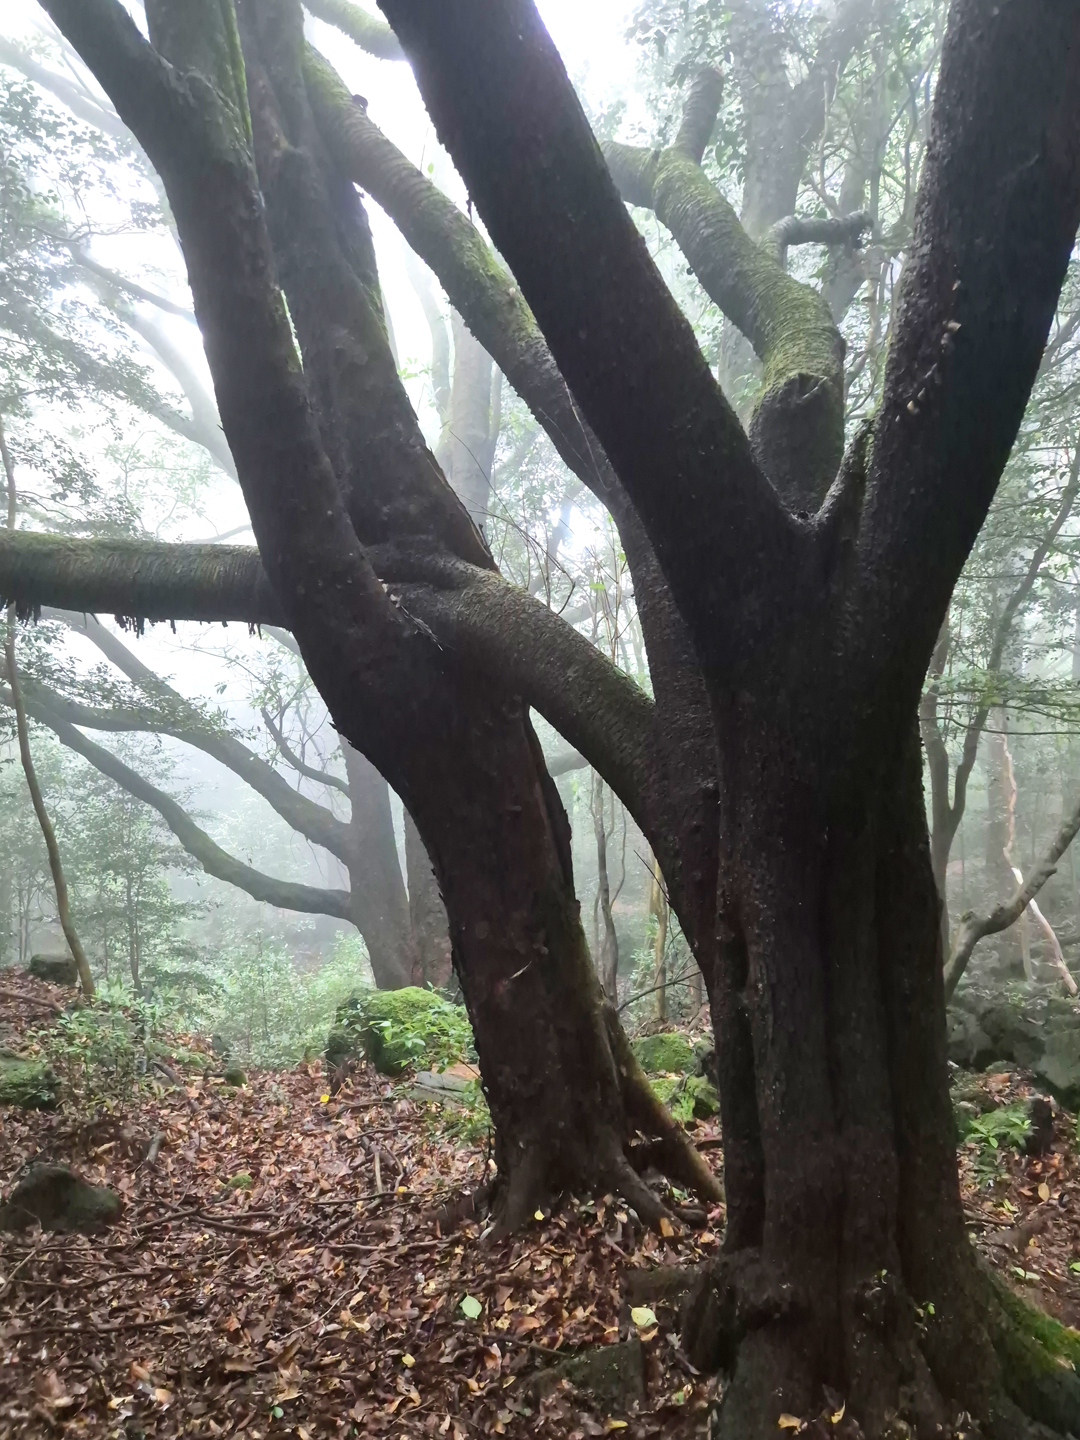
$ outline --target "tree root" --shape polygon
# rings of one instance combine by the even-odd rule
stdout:
[[[724,1255],[698,1273],[682,1307],[682,1349],[693,1365],[706,1372],[722,1371],[729,1378],[714,1434],[721,1440],[756,1440],[775,1434],[783,1411],[808,1421],[810,1435],[849,1435],[864,1440],[934,1440],[963,1433],[975,1440],[1059,1440],[1080,1435],[1080,1332],[1065,1328],[1017,1296],[1000,1277],[984,1269],[976,1273],[983,1300],[972,1312],[986,1330],[972,1334],[969,1356],[978,1357],[966,1377],[940,1373],[931,1366],[935,1348],[926,1326],[951,1323],[949,1315],[932,1318],[916,1308],[900,1281],[880,1272],[838,1302],[782,1280],[754,1250]],[[833,1324],[839,1348],[821,1344]]]

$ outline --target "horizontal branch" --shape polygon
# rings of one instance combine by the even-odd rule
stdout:
[[[845,216],[831,217],[801,217],[794,215],[783,218],[771,227],[762,240],[762,244],[781,266],[786,266],[788,248],[794,245],[817,244],[828,246],[845,245],[856,246],[864,233],[873,228],[873,218],[869,211],[858,211]]]
[[[207,873],[246,892],[255,899],[286,909],[350,920],[350,897],[345,891],[312,887],[270,877],[230,856],[200,827],[173,798],[153,785],[105,748],[94,743],[49,707],[29,697],[26,705],[33,718],[50,729],[65,746],[79,754],[129,793],[158,812],[186,851],[196,859]],[[0,703],[11,704],[10,691],[0,686]]]
[[[219,545],[161,546],[138,541],[100,541],[72,539],[23,531],[0,534],[0,597],[28,613],[46,604],[65,610],[112,614],[138,623],[175,620],[283,624],[283,617],[254,548]]]
[[[1063,822],[1053,842],[1024,885],[1019,888],[1010,900],[999,905],[987,915],[964,917],[945,972],[945,995],[948,1000],[954,992],[975,947],[983,937],[1003,931],[1019,919],[1049,878],[1055,873],[1058,862],[1080,830],[1080,802]]]
[[[406,619],[432,633],[437,642],[523,696],[601,773],[640,823],[644,816],[643,787],[652,768],[654,707],[652,700],[589,641],[538,600],[495,573],[450,557],[384,545],[368,551],[371,561]],[[229,616],[257,624],[269,619],[265,607],[242,614],[244,606],[264,596],[266,584],[258,551],[253,548],[149,542],[77,541],[78,567],[72,567],[69,540],[17,531],[0,542],[0,598],[16,598],[27,611],[54,603],[57,590],[66,595],[62,608],[124,613],[129,600],[124,581],[153,574],[160,591],[151,620],[216,620],[208,598],[198,592],[201,582]],[[19,576],[18,593],[12,597],[13,573]],[[76,576],[86,585],[85,596],[76,590]],[[210,741],[192,740],[205,748]]]
[[[337,28],[363,50],[379,58],[391,60],[403,60],[404,55],[399,42],[390,26],[350,0],[304,0],[305,7],[311,15]]]

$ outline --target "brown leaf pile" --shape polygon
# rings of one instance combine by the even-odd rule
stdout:
[[[178,1086],[156,1085],[134,1109],[95,1126],[75,1125],[62,1114],[0,1110],[0,1177],[5,1193],[33,1159],[60,1160],[125,1197],[121,1223],[94,1237],[42,1234],[0,1235],[0,1436],[270,1436],[516,1436],[584,1437],[619,1430],[632,1437],[702,1435],[713,1386],[691,1372],[676,1346],[674,1312],[655,1305],[658,1323],[644,1328],[645,1404],[608,1412],[563,1382],[541,1398],[534,1379],[569,1354],[638,1334],[620,1285],[628,1267],[693,1264],[717,1248],[716,1231],[663,1238],[643,1231],[619,1202],[566,1208],[505,1243],[490,1244],[475,1224],[442,1236],[432,1212],[479,1183],[488,1162],[484,1151],[445,1139],[434,1107],[417,1104],[365,1068],[331,1101],[317,1064],[282,1073],[256,1073],[237,1091],[213,1075]],[[15,1034],[70,996],[8,971],[0,978],[0,1024]],[[481,1305],[475,1320],[460,1308],[467,1296]]]

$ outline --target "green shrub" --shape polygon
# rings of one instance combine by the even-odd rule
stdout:
[[[439,1068],[475,1056],[470,1025],[464,1007],[454,1005],[432,992],[415,986],[396,990],[359,992],[340,1006],[327,1042],[326,1058],[328,1066],[336,1067],[345,1059],[364,1055],[381,1074],[396,1076],[409,1066]]]

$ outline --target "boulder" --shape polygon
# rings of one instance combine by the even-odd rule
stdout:
[[[75,958],[68,954],[38,954],[32,956],[28,967],[28,973],[38,979],[62,986],[74,986],[78,984],[78,971]]]
[[[697,1059],[694,1048],[686,1037],[678,1032],[662,1032],[652,1035],[639,1037],[632,1041],[632,1048],[639,1063],[647,1074],[669,1074],[674,1073],[688,1075],[694,1073],[697,1067]]]
[[[92,1185],[66,1166],[48,1163],[33,1164],[0,1207],[0,1231],[22,1231],[36,1221],[47,1231],[88,1233],[114,1221],[119,1215],[122,1205],[120,1196],[108,1188]]]
[[[51,1110],[56,1107],[59,1084],[58,1078],[46,1061],[38,1058],[0,1054],[0,1105],[8,1105],[26,1109]]]
[[[1080,1108],[1080,1010],[1076,1003],[1058,994],[1056,987],[1030,986],[1014,989],[989,991],[971,984],[959,988],[948,1013],[948,1054],[953,1063],[968,1069],[982,1070],[994,1063],[1000,1067],[1014,1065],[1032,1071],[1068,1108]]]
[[[328,1037],[326,1053],[327,1070],[336,1070],[362,1053],[380,1074],[397,1077],[409,1066],[427,1062],[433,1067],[464,1058],[471,1047],[471,1031],[465,1010],[430,991],[415,986],[390,991],[366,991],[353,996],[337,1009],[335,1024]]]

